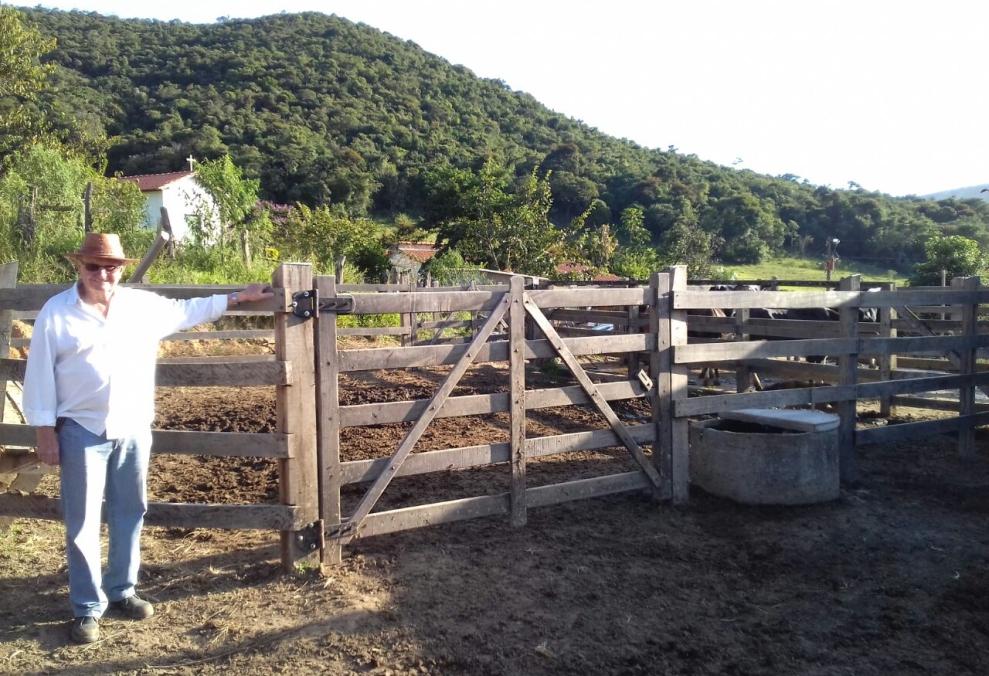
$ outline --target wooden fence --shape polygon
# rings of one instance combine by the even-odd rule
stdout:
[[[519,277],[507,285],[462,290],[337,285],[333,277],[312,278],[308,265],[285,265],[273,277],[276,299],[245,310],[271,314],[276,357],[249,361],[216,358],[191,364],[159,363],[159,386],[272,385],[277,390],[278,432],[271,434],[155,431],[155,452],[270,457],[280,461],[279,505],[151,505],[148,523],[191,527],[264,528],[282,531],[282,559],[288,566],[318,547],[324,563],[335,564],[353,539],[459,520],[500,514],[517,526],[525,524],[529,508],[614,493],[647,490],[658,499],[688,500],[688,419],[743,408],[835,403],[840,417],[841,472],[845,481],[856,479],[855,446],[942,432],[957,432],[962,455],[973,453],[975,426],[989,423],[989,411],[975,403],[976,388],[989,388],[989,371],[978,370],[977,350],[989,345],[989,327],[978,322],[978,308],[989,296],[976,279],[958,279],[951,288],[860,290],[857,278],[844,279],[837,291],[712,291],[690,288],[683,266],[654,274],[648,286],[525,289]],[[394,478],[498,465],[511,468],[510,491],[393,509],[375,509]],[[341,373],[449,366],[445,380],[428,399],[344,406],[339,395]],[[635,471],[534,487],[527,485],[526,465],[545,456],[616,447],[626,449]],[[433,419],[508,413],[510,441],[419,452],[412,451]],[[856,429],[856,405],[859,400],[878,399],[887,415],[899,404],[918,405],[916,394],[957,389],[956,416],[930,421]],[[408,317],[409,339],[404,346],[344,349],[338,315],[398,315]],[[594,407],[608,424],[599,430],[526,438],[526,411],[569,405]],[[384,456],[360,461],[340,458],[342,429],[394,423],[410,424],[400,443]],[[412,324],[428,313],[471,313],[471,327],[460,342],[412,344]],[[453,396],[456,385],[473,364],[505,362],[506,393]],[[688,397],[690,369],[712,364],[736,370],[737,391]],[[572,374],[574,385],[526,390],[526,361],[558,358]],[[0,291],[0,322],[12,312],[34,311],[60,287],[24,286]],[[57,515],[57,500],[8,493],[0,496],[0,515],[52,518]],[[838,308],[838,322],[751,318],[753,308]],[[648,422],[631,424],[618,419],[611,402],[647,397],[652,412]],[[775,391],[749,391],[753,374],[806,381],[799,387]],[[1,425],[0,444],[32,447],[34,430],[24,425]],[[591,372],[579,358],[615,354],[624,366],[609,377]],[[320,311],[302,317],[292,313],[296,292],[316,289]],[[186,297],[230,290],[222,287],[157,287],[165,296]],[[23,374],[23,361],[0,360],[0,379],[17,379]],[[0,470],[35,461],[31,453],[0,455]],[[341,495],[356,486],[364,495],[346,512]],[[831,355],[838,364],[795,362],[786,358]],[[879,308],[879,322],[859,322],[858,308]],[[955,372],[918,373],[908,368],[951,365]],[[690,311],[726,310],[734,316],[697,316]],[[859,367],[860,357],[878,358],[879,368]],[[693,339],[687,330],[722,336],[717,338]],[[948,408],[944,400],[931,400],[930,408]],[[581,324],[611,325],[604,332]],[[916,355],[945,355],[937,362]]]
[[[156,378],[159,387],[252,386],[274,386],[276,393],[277,431],[270,433],[248,433],[153,430],[153,453],[275,458],[279,465],[279,504],[230,504],[150,503],[146,523],[160,526],[279,530],[282,534],[282,559],[287,567],[319,547],[319,538],[313,525],[318,519],[316,480],[316,451],[313,344],[312,325],[290,313],[285,294],[312,287],[311,271],[308,265],[283,265],[273,275],[272,284],[278,295],[271,301],[240,305],[237,313],[264,313],[274,317],[275,356],[229,357],[159,362]],[[19,493],[32,491],[37,486],[37,455],[31,450],[35,443],[35,430],[26,424],[0,424],[0,444],[8,450],[0,454],[0,473],[34,477],[27,482],[15,480],[11,487],[19,492],[0,493],[0,514],[6,517],[59,518],[59,500],[44,496]],[[25,285],[14,288],[0,288],[0,321],[6,316],[3,334],[9,336],[11,312],[36,313],[48,298],[64,289],[66,285]],[[234,291],[234,287],[157,286],[151,288],[169,298],[187,298]],[[25,360],[0,358],[0,381],[23,379]]]

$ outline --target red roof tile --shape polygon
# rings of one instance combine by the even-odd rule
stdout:
[[[131,181],[136,183],[141,191],[144,192],[159,190],[165,186],[186,177],[195,175],[195,171],[179,171],[173,172],[153,174],[125,176],[119,177],[119,180]]]
[[[412,242],[400,242],[394,247],[400,253],[421,263],[423,263],[435,256],[438,250],[434,245],[428,243]]]

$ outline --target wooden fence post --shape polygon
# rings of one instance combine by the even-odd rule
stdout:
[[[525,322],[526,313],[524,305],[524,278],[515,274],[510,280],[511,303],[509,307],[509,321],[510,339],[509,344],[510,388],[511,463],[512,475],[510,496],[511,506],[511,525],[515,527],[524,526],[527,520],[526,505],[526,459],[525,452],[526,430],[525,395]]]
[[[857,481],[858,473],[855,444],[855,433],[857,414],[857,404],[856,400],[838,402],[837,407],[840,418],[838,437],[840,478],[842,482],[848,483]],[[857,378],[858,353],[839,356],[838,361],[839,385],[855,386]],[[841,307],[839,311],[842,334],[844,338],[858,338],[858,307]],[[858,274],[841,279],[838,290],[847,291],[859,291],[861,278]]]
[[[335,530],[342,521],[341,502],[340,431],[339,408],[339,364],[337,348],[337,313],[326,312],[319,315],[316,322],[317,338],[316,344],[317,376],[317,421],[318,439],[317,450],[319,485],[319,512],[324,532]],[[342,546],[337,539],[324,540],[321,556],[321,565],[335,565],[342,561]],[[336,297],[336,279],[331,276],[320,276],[315,280],[319,299],[331,299]]]
[[[672,481],[672,405],[671,385],[670,312],[671,306],[670,295],[670,274],[653,272],[650,278],[650,296],[652,303],[649,313],[649,331],[657,337],[650,354],[649,371],[653,384],[652,419],[655,431],[655,438],[652,449],[652,461],[663,480],[662,499],[671,499],[673,494]]]
[[[748,341],[750,336],[745,332],[745,325],[748,321],[750,316],[750,310],[747,308],[734,309],[735,323],[735,340],[742,341]],[[740,363],[736,367],[736,393],[742,393],[747,392],[752,386],[752,372],[751,368]]]
[[[975,413],[975,382],[969,381],[959,389],[959,416],[963,418],[958,431],[958,450],[960,457],[968,459],[975,456],[975,430],[970,417]],[[977,333],[978,303],[967,303],[961,306],[961,335],[968,337],[971,342],[965,349],[959,350],[960,362],[959,374],[973,378],[976,372],[977,350],[975,343]],[[968,291],[979,291],[981,280],[977,277],[958,277],[951,280],[951,287]],[[957,313],[952,311],[952,317]]]
[[[893,327],[893,322],[896,318],[896,310],[891,307],[881,307],[879,311],[880,336],[889,338],[898,336],[898,330]],[[896,354],[885,352],[879,355],[880,380],[889,382],[893,377],[893,373],[897,367],[897,358]],[[886,419],[890,418],[894,412],[894,396],[883,396],[880,401],[880,416]],[[896,283],[892,282],[886,285],[887,290],[896,292]]]
[[[13,314],[12,310],[1,310],[0,315],[0,358],[8,358],[11,344]],[[18,261],[13,261],[8,263],[0,265],[0,288],[16,288],[18,271]],[[0,422],[4,421],[4,414],[6,405],[8,381],[0,380]]]
[[[306,523],[316,521],[319,513],[317,477],[316,436],[316,407],[313,323],[311,319],[297,317],[290,313],[276,313],[274,321],[276,360],[289,362],[290,384],[276,386],[276,404],[278,432],[292,435],[292,456],[279,461],[279,492],[281,504],[296,506],[299,510],[299,519]],[[286,289],[286,293],[313,289],[311,265],[290,263],[280,265],[272,275],[272,287]],[[281,557],[284,568],[290,572],[297,562],[315,552],[298,547],[301,531],[281,531]]]
[[[688,398],[688,385],[689,367],[685,365],[677,365],[671,361],[670,378],[670,406],[669,413],[671,424],[671,462],[672,496],[673,504],[685,504],[689,498],[689,431],[687,418],[675,417],[675,409],[677,402]],[[675,352],[676,346],[688,344],[687,327],[687,311],[673,309],[673,299],[676,292],[687,290],[687,267],[683,265],[670,267],[670,285],[671,291],[668,301],[670,309],[669,331],[671,349]]]
[[[638,333],[640,330],[639,325],[640,307],[636,305],[632,305],[627,307],[627,319],[626,334]],[[627,378],[630,380],[636,380],[640,369],[639,363],[640,359],[640,353],[636,352],[631,352],[626,356],[627,368]]]
[[[418,324],[419,323],[417,314],[415,311],[414,303],[413,301],[411,310],[408,314],[408,324],[410,331],[410,339],[408,344],[414,347],[417,343],[417,334],[419,329]],[[413,281],[408,283],[408,293],[413,294],[412,298],[414,302],[415,284]]]

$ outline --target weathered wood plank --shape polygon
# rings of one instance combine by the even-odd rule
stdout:
[[[469,320],[441,320],[439,321],[424,321],[419,323],[419,328],[425,330],[459,329],[472,327],[473,323]]]
[[[899,289],[895,291],[868,292],[864,291],[784,292],[762,291],[740,291],[728,293],[722,292],[684,290],[674,294],[674,309],[708,309],[767,308],[782,309],[795,308],[888,307],[895,306],[968,304],[989,301],[989,293],[951,290],[921,290]]]
[[[510,279],[510,306],[508,311],[510,332],[509,387],[510,403],[509,410],[512,477],[510,487],[510,522],[513,527],[523,527],[527,521],[526,506],[526,424],[525,333],[524,282],[523,277],[515,276]]]
[[[263,339],[274,340],[274,329],[259,329],[253,330],[243,329],[245,330],[181,332],[172,334],[161,340],[170,342],[179,341],[208,340],[252,340]]]
[[[411,328],[408,326],[399,326],[395,327],[337,327],[337,336],[407,336],[411,335]]]
[[[671,304],[671,275],[667,273],[653,273],[650,279],[650,288],[655,302],[649,311],[649,329],[657,337],[650,352],[650,367],[649,375],[653,382],[653,398],[651,411],[656,440],[653,445],[652,459],[663,480],[662,498],[671,500],[673,493],[672,452],[674,408],[672,393]]]
[[[368,516],[356,537],[368,537],[463,520],[491,516],[501,516],[509,513],[509,493],[468,498],[374,513]],[[613,475],[527,489],[527,503],[532,506],[546,506],[565,502],[645,489],[649,487],[649,481],[640,471]]]
[[[7,474],[17,474],[28,469],[35,468],[41,463],[36,453],[31,451],[25,452],[14,452],[7,450],[0,453],[0,475]]]
[[[292,434],[280,433],[254,433],[153,430],[152,452],[156,454],[183,454],[234,457],[290,458],[294,451],[294,440]]]
[[[276,387],[276,408],[277,428],[279,432],[293,435],[295,440],[293,457],[279,459],[279,503],[296,507],[296,515],[307,524],[316,521],[319,517],[317,452],[315,378],[315,352],[312,320],[297,317],[290,313],[278,313],[274,321],[276,361],[291,363],[290,382]],[[313,288],[312,269],[308,264],[282,264],[273,273],[272,286],[286,289],[286,294]],[[295,568],[295,563],[310,556],[313,552],[302,551],[297,545],[294,532],[282,531],[280,535],[282,565],[288,572]]]
[[[0,307],[0,359],[9,358],[12,344],[18,344],[12,337],[13,311]],[[15,288],[17,284],[18,266],[18,261],[12,261],[0,265],[0,288]],[[7,378],[0,377],[0,422],[4,421],[4,414],[6,407]]]
[[[246,362],[234,359],[213,358],[208,361],[188,362],[159,362],[156,371],[156,385],[164,387],[189,386],[223,386],[227,387],[272,385],[283,386],[289,382],[292,372],[291,364],[280,358]]]
[[[877,399],[901,394],[936,391],[957,388],[973,380],[965,376],[948,375],[914,378],[849,385],[808,387],[781,390],[695,397],[679,402],[675,410],[678,417],[689,417],[745,408],[767,408],[783,406],[814,405],[832,402]],[[974,377],[979,383],[989,383],[989,374],[980,374]]]
[[[959,455],[964,458],[972,458],[975,454],[975,430],[969,422],[974,411],[975,397],[975,387],[969,383],[960,387],[959,396],[959,416],[965,422],[959,430],[958,439],[958,447]],[[965,304],[961,309],[962,334],[969,337],[974,338],[976,334],[979,305],[976,304]],[[964,375],[973,375],[976,369],[977,352],[974,347],[959,350],[959,372]],[[951,283],[953,288],[964,289],[970,291],[977,291],[981,285],[978,277],[957,277]]]
[[[989,336],[967,336],[896,337],[805,339],[778,341],[746,341],[694,344],[678,346],[674,349],[674,359],[676,364],[686,364],[713,361],[750,359],[771,357],[824,355],[835,356],[859,354],[888,354],[902,352],[942,352],[989,345]]]
[[[286,530],[297,529],[305,524],[299,519],[298,508],[292,506],[276,505],[211,504],[151,502],[145,520],[145,525],[175,527],[255,530]],[[57,520],[61,518],[60,499],[39,495],[23,495],[7,493],[0,495],[0,515],[16,518],[27,518]]]
[[[246,358],[233,356],[229,357],[212,357],[203,359],[185,358],[178,360],[159,361],[156,370],[156,385],[161,386],[256,386],[285,384],[290,380],[291,370],[289,364],[284,361],[265,356],[253,356]],[[27,360],[5,358],[0,360],[0,379],[23,381]]]
[[[339,333],[336,314],[322,313],[317,319],[316,325],[317,429],[317,458],[320,496],[319,509],[324,531],[336,529],[342,521],[341,488],[343,484],[340,455],[340,438],[341,416],[339,401],[339,362],[337,340]],[[324,541],[321,553],[321,564],[326,565],[338,565],[342,560],[342,547],[337,541]],[[335,277],[331,276],[318,276],[316,280],[316,287],[320,298],[335,298],[337,294]],[[409,327],[398,327],[407,332]]]
[[[509,514],[509,493],[459,499],[442,502],[371,513],[363,520],[360,528],[353,537],[362,538],[375,536],[458,521],[491,516],[501,516]]]
[[[427,409],[428,400],[389,402],[354,405],[340,407],[340,427],[349,427],[400,422],[413,422]],[[481,395],[470,395],[448,398],[436,417],[440,418],[490,414],[509,411],[509,396],[506,392]],[[551,389],[527,390],[525,401],[526,410],[531,410],[576,404],[587,404],[591,401],[579,385]],[[599,390],[608,401],[643,397],[645,393],[639,382],[622,380],[618,382],[598,383]]]
[[[572,481],[529,489],[529,504],[534,507],[539,507],[627,492],[648,490],[652,487],[647,477],[640,471],[617,474]]]
[[[566,289],[558,288],[543,290],[532,290],[528,292],[530,299],[535,306],[541,308],[605,307],[636,305],[648,305],[652,300],[649,296],[648,287],[635,287],[631,288],[572,288]]]
[[[678,293],[683,293],[687,283],[687,266],[679,265],[670,268],[670,318],[669,323],[670,339],[670,350],[674,356],[670,362],[671,407],[669,413],[670,417],[672,497],[674,504],[685,504],[689,498],[689,431],[687,419],[672,417],[677,402],[688,398],[688,367],[674,363],[677,351],[687,344],[688,317],[685,310],[676,308],[675,301]]]
[[[894,400],[895,405],[916,408],[945,411],[958,412],[958,401],[951,399],[941,399],[926,397],[897,396]],[[980,412],[989,411],[989,403],[976,403],[974,407],[975,412]]]
[[[437,345],[400,348],[377,348],[353,350],[341,350],[340,355],[340,372],[369,370],[418,367],[455,364],[467,350],[467,345]],[[578,356],[590,354],[614,354],[645,351],[652,338],[649,334],[627,334],[571,338],[565,339],[565,343],[572,353]],[[508,341],[494,341],[480,347],[474,363],[507,361],[509,356]],[[526,360],[550,358],[556,355],[547,340],[527,340],[525,356]]]
[[[0,288],[0,308],[22,312],[27,311],[38,311],[48,299],[68,288],[71,284],[34,284],[30,285],[20,285],[15,288],[5,289]],[[190,286],[131,284],[124,284],[123,286],[150,291],[168,298],[179,299],[197,298],[217,294],[226,294],[242,289],[242,286],[223,285],[219,286]],[[284,296],[281,288],[275,288],[274,298],[240,305],[232,314],[245,312],[254,313],[270,313],[282,310]]]
[[[840,322],[832,321],[750,318],[739,324],[737,317],[711,317],[696,315],[688,315],[688,327],[690,331],[700,331],[725,333],[738,332],[753,335],[760,339],[764,337],[785,338],[834,338],[841,337]],[[874,322],[859,322],[860,335],[879,335],[879,325]],[[739,309],[735,313],[746,312],[749,309]]]
[[[893,325],[896,318],[895,307],[879,308],[879,335],[888,338],[898,337],[898,331]],[[880,378],[885,381],[891,380],[894,372],[897,368],[897,355],[891,354],[884,354],[879,357]],[[880,416],[887,419],[893,415],[893,402],[891,396],[883,396],[880,401]],[[891,291],[896,289],[896,283],[891,283],[889,287]]]
[[[989,411],[966,416],[962,416],[929,421],[913,422],[859,430],[856,439],[857,445],[890,443],[896,441],[923,438],[931,435],[955,432],[967,426],[977,427],[989,424]]]
[[[619,327],[626,327],[628,322],[628,317],[625,312],[610,310],[601,310],[593,309],[589,310],[581,309],[556,308],[544,313],[553,321],[566,321],[590,323],[609,323],[614,324]]]
[[[367,314],[445,312],[470,311],[490,311],[499,304],[504,292],[494,291],[463,291],[423,292],[418,289],[414,292],[379,294],[352,294],[353,302],[353,314]]]
[[[487,465],[507,463],[512,459],[511,443],[494,443],[457,448],[437,450],[411,454],[403,464],[396,476],[408,476],[441,471],[460,470]],[[528,459],[578,451],[599,450],[623,445],[621,441],[611,429],[605,429],[531,438],[525,440],[525,454]],[[374,480],[387,465],[388,457],[368,460],[341,462],[341,477],[344,484],[360,483]],[[652,443],[655,438],[655,430],[651,424],[628,426],[629,433],[638,443]]]
[[[837,402],[837,412],[840,419],[838,433],[839,467],[840,477],[843,482],[856,482],[859,476],[855,446],[855,440],[857,413],[857,402],[852,399]],[[860,350],[838,356],[839,386],[855,388],[857,371],[857,355]],[[858,338],[858,309],[853,307],[844,306],[839,309],[841,328],[846,339],[860,345],[863,341]],[[838,288],[842,291],[854,292],[860,289],[861,275],[852,275],[841,280]],[[895,339],[886,338],[868,339],[869,340],[890,341]]]

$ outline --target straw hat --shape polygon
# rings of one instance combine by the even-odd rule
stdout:
[[[75,262],[83,259],[102,260],[126,264],[137,263],[139,259],[129,258],[125,255],[118,234],[102,233],[87,233],[83,243],[78,251],[65,254],[66,258]]]

